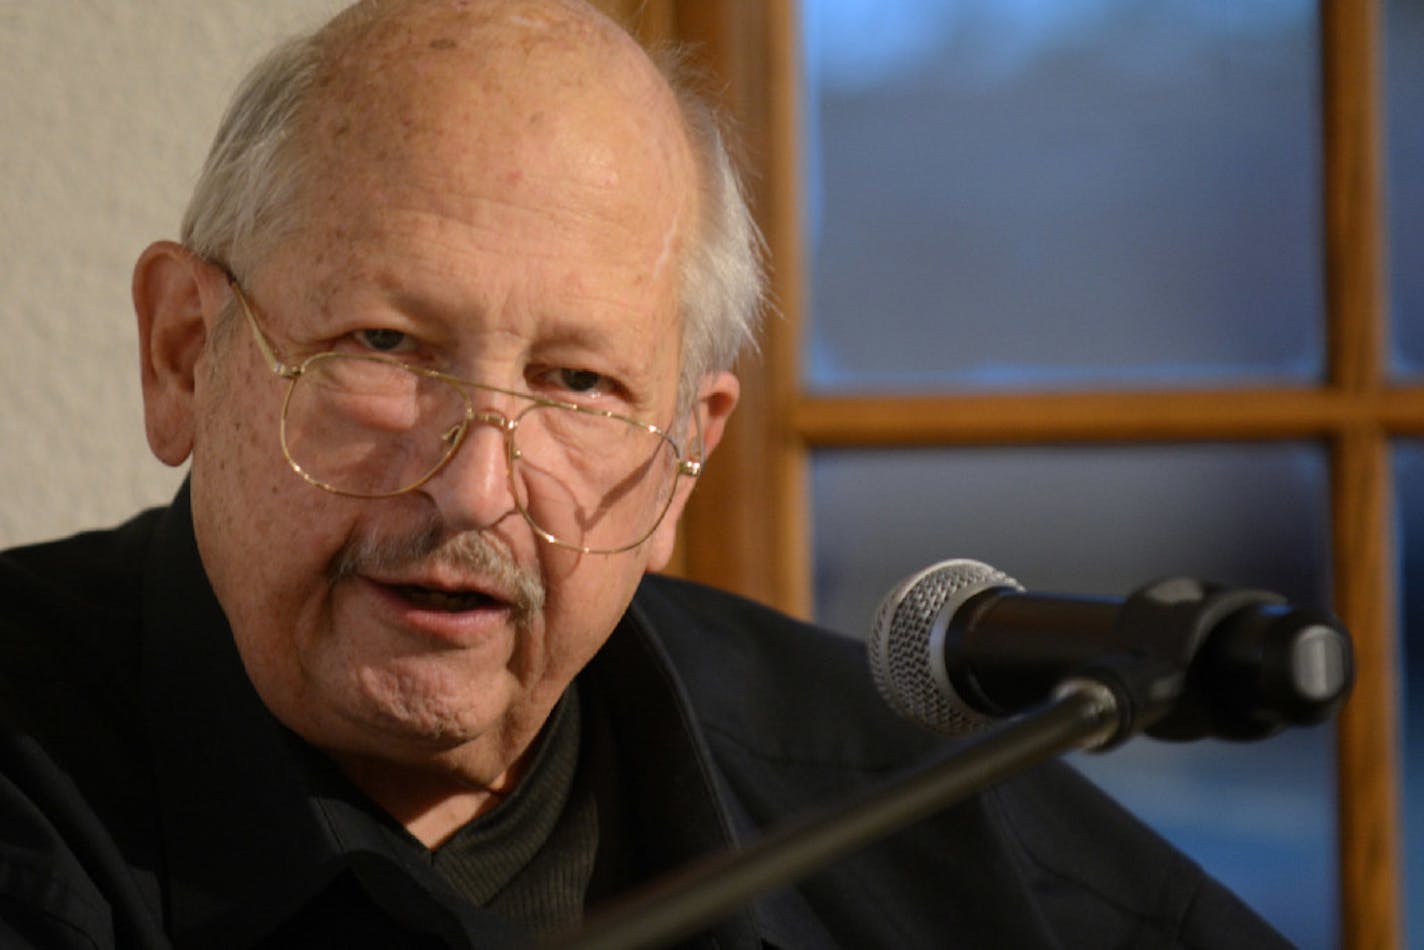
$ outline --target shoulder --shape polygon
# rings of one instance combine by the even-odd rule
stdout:
[[[1032,884],[1045,916],[1061,924],[1088,927],[1103,936],[1104,945],[1239,948],[1289,947],[1288,943],[1246,905],[1190,859],[1068,766],[1055,763],[989,789],[984,795],[992,816]]]
[[[0,620],[16,626],[35,621],[52,622],[57,612],[61,618],[83,614],[119,614],[136,612],[140,596],[139,583],[150,540],[164,509],[156,509],[145,512],[117,528],[85,532],[61,539],[12,548],[0,552],[0,593],[4,594],[4,606],[0,610]]]
[[[21,946],[69,945],[82,933],[103,946],[114,926],[109,898],[97,881],[112,881],[123,861],[114,842],[129,849],[139,867],[157,867],[148,845],[154,840],[149,816],[154,796],[147,770],[139,680],[142,572],[156,515],[144,515],[120,528],[0,552],[0,814],[0,915],[13,929],[0,931]]]
[[[768,759],[876,772],[919,757],[943,740],[895,716],[875,692],[862,642],[803,622],[757,603],[695,583],[662,577],[648,577],[640,589],[632,607],[667,652],[711,741],[739,745],[746,754]]]
[[[79,777],[94,765],[122,755],[142,739],[140,672],[144,565],[159,512],[148,512],[118,528],[0,552],[0,714],[16,733],[32,738],[46,754]]]
[[[0,670],[0,674],[16,685],[29,678],[72,677],[109,671],[134,663],[142,596],[142,572],[152,532],[161,512],[152,510],[113,530],[86,532],[68,538],[0,551]]]
[[[837,908],[893,908],[906,927],[925,936],[954,931],[984,936],[1018,933],[1023,945],[1084,939],[1096,946],[1284,946],[1270,928],[1197,866],[1071,768],[1055,761],[1009,779],[845,861],[805,891],[829,915]],[[688,582],[649,577],[640,590],[633,607],[668,653],[735,801],[757,825],[769,824],[880,785],[954,749],[959,742],[924,730],[893,715],[875,691],[861,642],[801,622],[755,603]],[[938,936],[902,941],[902,945],[937,945]],[[946,901],[947,889],[963,894],[963,900]]]

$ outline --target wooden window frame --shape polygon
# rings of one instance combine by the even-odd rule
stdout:
[[[1401,947],[1398,747],[1401,716],[1395,688],[1398,652],[1391,446],[1400,437],[1424,435],[1424,386],[1391,386],[1384,351],[1386,320],[1383,159],[1382,0],[1320,0],[1327,377],[1315,387],[967,395],[813,396],[800,390],[799,344],[805,313],[802,221],[799,210],[801,73],[797,0],[598,0],[647,43],[687,43],[736,121],[747,152],[752,198],[767,241],[774,301],[759,356],[742,367],[743,401],[684,517],[680,572],[806,617],[812,605],[808,454],[821,448],[1310,440],[1329,448],[1334,606],[1355,637],[1357,677],[1353,695],[1340,716],[1337,749],[1341,943],[1351,949]]]

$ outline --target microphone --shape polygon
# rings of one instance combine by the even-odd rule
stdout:
[[[1108,684],[1155,738],[1184,741],[1206,737],[1246,740],[1262,738],[1289,726],[1323,722],[1342,704],[1354,679],[1349,635],[1331,614],[1289,605],[1281,596],[1265,591],[1233,589],[1189,578],[1170,578],[1147,585],[1125,599],[1030,593],[1008,575],[978,561],[958,559],[938,563],[907,577],[886,595],[876,612],[868,645],[872,676],[883,698],[899,714],[937,731],[956,735],[978,731],[1005,717],[1047,700],[1066,679],[1082,675]]]

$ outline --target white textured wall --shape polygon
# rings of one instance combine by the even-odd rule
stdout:
[[[134,320],[129,295],[131,267],[139,252],[153,239],[176,237],[182,209],[227,98],[246,68],[275,40],[322,19],[342,6],[341,0],[0,0],[0,547],[121,521],[140,507],[167,500],[182,477],[150,456],[143,434]]]

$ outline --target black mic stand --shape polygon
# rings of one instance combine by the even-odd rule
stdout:
[[[911,770],[849,800],[778,826],[747,845],[694,863],[631,893],[583,928],[541,946],[549,950],[631,950],[666,946],[729,914],[757,894],[791,883],[836,859],[936,813],[995,782],[1074,749],[1096,747],[1116,738],[1124,727],[1115,691],[1094,679],[1080,678],[1066,681],[1049,703],[980,735],[941,760]]]

